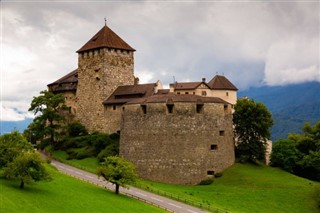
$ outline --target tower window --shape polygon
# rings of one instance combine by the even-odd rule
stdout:
[[[217,150],[218,149],[218,145],[216,144],[211,144],[210,146],[210,150]]]
[[[143,114],[146,114],[147,112],[147,106],[145,105],[141,105],[141,107]]]
[[[229,96],[229,94],[230,93],[226,92],[226,96]]]
[[[219,131],[219,135],[222,136],[226,135],[225,134],[225,132],[226,131],[223,130]]]
[[[116,110],[116,105],[113,105],[113,110]]]

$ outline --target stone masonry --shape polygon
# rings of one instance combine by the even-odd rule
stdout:
[[[130,85],[134,84],[134,76],[133,72],[134,66],[134,59],[132,51],[121,50],[117,50],[109,48],[103,48],[97,50],[79,53],[78,60],[78,75],[77,98],[77,109],[76,118],[91,131],[96,131],[108,133],[112,133],[119,130],[119,126],[114,125],[113,119],[115,116],[110,115],[103,105],[103,101],[119,86],[124,85]]]
[[[166,103],[149,103],[145,105],[137,104],[127,104],[122,113],[121,133],[120,144],[120,155],[134,163],[137,167],[138,173],[142,178],[156,181],[177,184],[197,184],[202,180],[212,177],[215,173],[220,172],[233,164],[235,159],[234,152],[233,131],[231,113],[231,105],[219,103],[205,103],[201,112],[197,112],[196,103],[175,103],[171,113],[168,113]]]

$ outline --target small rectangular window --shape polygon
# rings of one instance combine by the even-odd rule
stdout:
[[[146,114],[147,112],[147,106],[145,105],[141,105],[141,107],[143,114]]]
[[[202,91],[201,95],[202,93],[202,96],[206,96],[207,95],[206,91]]]
[[[180,94],[180,92],[177,92],[177,94]]]
[[[185,92],[185,94],[189,94],[189,92]]]
[[[218,145],[216,144],[211,144],[210,149],[213,150],[217,150],[218,149]]]
[[[113,105],[113,110],[116,110],[116,105]]]
[[[226,92],[226,96],[229,96],[229,94],[230,93]]]
[[[195,95],[195,92],[193,92],[193,95]]]
[[[197,104],[196,107],[196,112],[198,113],[202,113],[203,111],[203,104]]]
[[[169,114],[172,114],[173,113],[173,109],[174,105],[172,104],[167,104],[166,107],[167,105],[167,110]]]
[[[226,111],[228,109],[228,105],[224,105],[224,110]]]
[[[226,131],[223,130],[219,131],[219,135],[222,136],[226,135],[225,134],[225,132]]]
[[[213,176],[215,173],[213,170],[208,170],[207,173],[207,175],[209,175]]]

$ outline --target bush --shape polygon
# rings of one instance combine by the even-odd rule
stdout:
[[[217,178],[224,176],[223,175],[223,173],[216,173],[214,176]]]
[[[214,178],[210,178],[203,180],[198,184],[201,185],[209,185],[213,183],[214,182]]]
[[[118,156],[119,154],[119,143],[118,141],[114,141],[114,143],[109,145],[103,150],[99,153],[97,157],[100,162],[104,161],[104,159],[110,156]]]
[[[73,122],[75,123],[70,123],[68,126],[68,135],[71,137],[83,136],[88,134],[87,130],[86,129],[82,124],[78,122]]]

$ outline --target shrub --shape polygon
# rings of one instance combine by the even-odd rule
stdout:
[[[68,125],[68,134],[70,137],[83,136],[88,134],[87,130],[86,129],[81,123],[77,122],[73,122]]]
[[[100,162],[104,161],[105,158],[111,156],[118,156],[119,154],[119,143],[118,141],[114,141],[114,143],[109,145],[103,150],[99,153],[97,157]]]
[[[213,183],[214,182],[214,178],[208,178],[204,180],[203,180],[198,184],[200,185],[209,185]]]
[[[223,173],[216,173],[214,176],[217,178],[224,176],[223,175]]]

